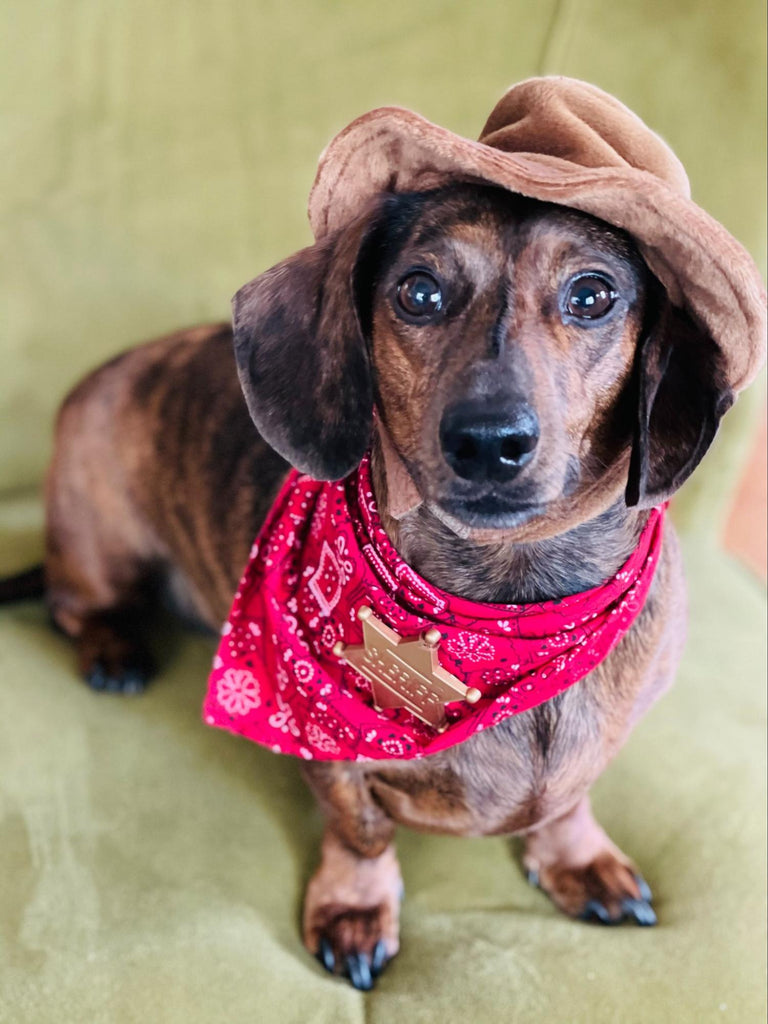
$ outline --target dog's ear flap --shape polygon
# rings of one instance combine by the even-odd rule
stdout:
[[[648,508],[667,500],[689,477],[701,460],[715,437],[721,418],[734,402],[734,395],[727,383],[721,351],[707,333],[697,327],[683,310],[674,306],[665,298],[653,326],[646,334],[638,351],[635,378],[637,386],[637,412],[626,493],[626,505]]]
[[[265,440],[292,465],[318,479],[341,479],[359,464],[369,443],[372,425],[373,389],[369,356],[361,325],[360,291],[365,288],[359,273],[364,246],[377,220],[375,207],[343,229],[288,258],[240,289],[233,299],[233,327],[238,374],[252,419]]]

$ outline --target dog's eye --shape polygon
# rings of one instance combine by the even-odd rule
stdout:
[[[613,306],[618,296],[610,284],[602,278],[595,276],[587,275],[578,278],[571,283],[565,298],[565,310],[572,316],[583,319],[596,319],[606,314]]]
[[[428,318],[441,310],[443,299],[441,289],[436,279],[430,274],[424,271],[414,271],[405,275],[400,281],[397,287],[396,294],[397,306],[410,317],[417,318]]]

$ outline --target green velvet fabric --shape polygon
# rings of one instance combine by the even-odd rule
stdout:
[[[715,540],[742,456],[759,386],[729,415],[721,439],[677,504],[691,583],[691,636],[676,688],[654,709],[595,788],[595,810],[611,835],[642,867],[657,896],[659,927],[604,930],[568,921],[524,881],[507,841],[399,834],[405,891],[402,952],[371,995],[362,995],[323,974],[299,945],[298,922],[302,889],[315,862],[321,821],[292,763],[201,724],[199,712],[212,642],[169,631],[167,667],[147,695],[130,701],[91,693],[76,679],[71,647],[49,629],[39,603],[0,609],[0,1021],[23,1024],[391,1021],[662,1022],[756,1021],[764,1017],[765,896],[764,595],[757,583],[718,549]],[[688,167],[695,198],[730,228],[765,267],[764,12],[757,0],[727,3],[580,0],[390,3],[160,0],[53,0],[0,7],[0,146],[0,288],[0,574],[31,564],[41,554],[40,490],[57,402],[86,369],[133,342],[188,323],[227,317],[229,296],[246,280],[310,240],[304,210],[317,156],[331,135],[357,114],[382,103],[400,103],[464,134],[475,135],[506,84],[536,73],[563,73],[586,78],[618,95],[666,137]]]

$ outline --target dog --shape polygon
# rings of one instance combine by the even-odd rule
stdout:
[[[240,349],[246,392],[326,476],[336,474],[337,443],[325,440],[340,425],[367,438],[369,389],[392,440],[424,494],[453,517],[500,534],[494,545],[461,538],[425,505],[386,525],[399,552],[421,575],[449,592],[497,603],[528,603],[576,593],[598,584],[623,562],[637,541],[646,514],[626,508],[623,495],[633,444],[660,488],[692,470],[694,424],[684,423],[669,437],[653,437],[638,417],[639,392],[660,388],[659,400],[676,404],[680,374],[707,388],[707,371],[699,358],[657,381],[644,364],[643,353],[681,326],[628,236],[591,218],[487,187],[466,185],[395,197],[356,223],[335,246],[305,249],[261,284],[260,320],[249,328],[269,373],[285,377],[278,383],[248,369],[253,355]],[[232,360],[232,328],[220,325],[179,332],[119,356],[78,385],[61,407],[47,489],[47,599],[54,621],[76,641],[80,670],[93,688],[126,691],[142,688],[150,673],[151,599],[162,583],[188,614],[217,631],[225,618],[252,542],[289,467],[253,429]],[[673,530],[668,528],[652,591],[634,626],[612,654],[574,690],[426,761],[391,763],[309,762],[302,768],[328,819],[319,869],[308,886],[303,941],[331,969],[344,970],[363,988],[397,951],[401,881],[392,841],[395,823],[458,835],[523,834],[525,868],[563,911],[576,917],[654,922],[649,891],[633,863],[618,850],[590,815],[588,789],[626,738],[636,720],[672,681],[684,633],[681,565]],[[482,437],[472,466],[457,465],[444,425],[447,409],[455,422],[513,424],[535,455],[522,466],[483,466]],[[383,509],[388,479],[375,433],[371,468]],[[612,494],[608,511],[590,520],[581,510],[596,488]],[[359,360],[357,319],[371,347],[370,377]],[[441,309],[434,309],[422,297],[439,282]],[[355,307],[339,284],[355,273]],[[318,343],[309,349],[305,325],[319,323]],[[335,394],[360,407],[339,412]]]
[[[377,193],[347,221],[241,289],[234,301],[234,322],[183,330],[117,356],[77,385],[61,406],[46,491],[45,593],[52,619],[75,642],[80,673],[97,691],[140,692],[154,671],[152,631],[157,601],[168,600],[179,613],[217,632],[225,620],[253,544],[292,465],[320,480],[341,480],[370,449],[371,478],[383,528],[400,557],[423,579],[446,593],[498,606],[556,602],[599,586],[622,566],[637,546],[654,508],[662,506],[697,467],[734,395],[719,345],[668,291],[629,232],[593,215],[481,181],[459,181],[428,188]],[[307,886],[302,940],[324,967],[366,990],[398,950],[402,883],[393,841],[395,823],[451,835],[521,835],[527,874],[567,916],[605,923],[655,924],[651,891],[634,862],[613,843],[591,814],[588,791],[644,713],[672,682],[685,634],[685,583],[674,529],[667,524],[647,598],[616,646],[578,684],[542,703],[423,759],[306,760],[301,768],[326,817],[320,864]]]

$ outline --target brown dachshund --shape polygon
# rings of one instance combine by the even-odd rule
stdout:
[[[589,216],[485,186],[468,184],[381,198],[351,224],[283,262],[241,290],[235,300],[236,372],[230,327],[221,325],[184,330],[116,357],[79,384],[62,405],[47,490],[46,595],[54,621],[76,641],[81,672],[96,690],[138,691],[151,673],[152,603],[168,596],[178,610],[216,630],[225,619],[251,544],[289,466],[269,445],[318,478],[337,479],[351,471],[370,446],[376,495],[387,533],[414,570],[445,591],[481,601],[522,603],[563,597],[594,586],[613,574],[633,551],[651,506],[665,500],[690,474],[708,447],[731,396],[718,379],[715,348],[668,299],[627,235]],[[393,844],[395,824],[458,835],[523,835],[528,874],[566,914],[611,924],[625,919],[654,924],[650,891],[632,862],[616,847],[591,815],[588,791],[638,719],[671,682],[684,638],[684,588],[676,537],[668,527],[649,598],[628,634],[596,670],[559,697],[422,761],[308,762],[302,768],[327,817],[320,866],[308,885],[304,910],[304,942],[326,967],[366,989],[399,946],[400,873]],[[395,519],[381,430],[424,500]]]

